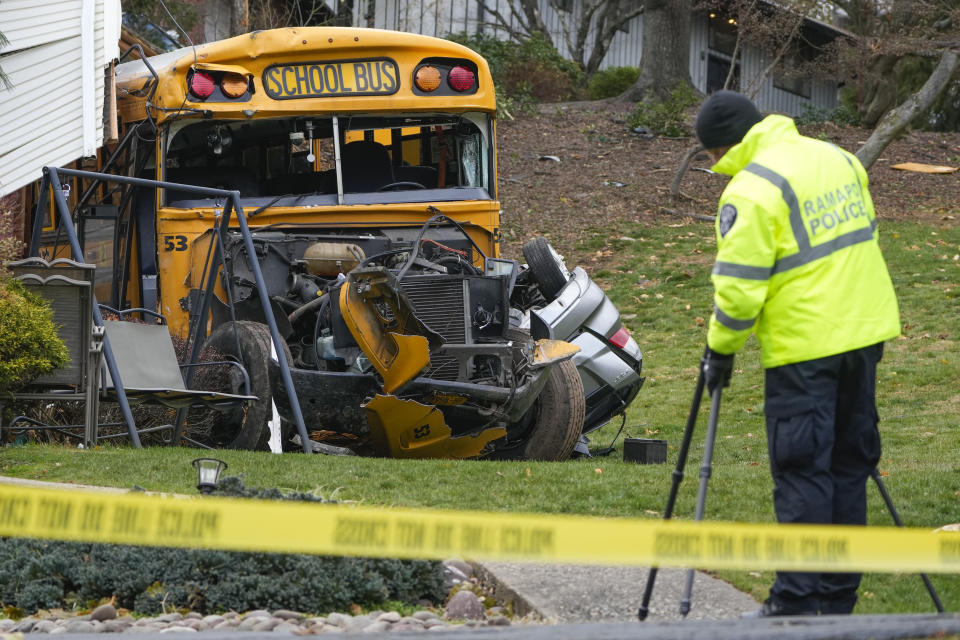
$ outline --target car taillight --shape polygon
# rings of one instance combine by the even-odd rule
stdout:
[[[456,66],[449,71],[448,78],[448,82],[451,88],[459,92],[463,92],[473,88],[475,81],[475,74],[469,69],[462,66]]]
[[[628,343],[631,337],[630,333],[627,331],[626,327],[620,326],[622,327],[608,339],[610,343],[621,349],[623,349]]]
[[[230,98],[238,98],[244,95],[248,88],[247,76],[237,73],[229,72],[224,74],[220,84],[223,94]]]
[[[441,75],[438,69],[432,66],[422,66],[416,71],[415,78],[415,83],[418,89],[425,92],[431,92],[437,89],[441,83]]]
[[[210,74],[200,71],[192,73],[189,83],[189,91],[196,97],[202,99],[208,98],[213,92],[215,88],[215,83],[213,78]]]

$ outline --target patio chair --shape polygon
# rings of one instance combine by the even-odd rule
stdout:
[[[88,443],[96,440],[96,418],[98,411],[98,373],[102,358],[104,328],[95,326],[92,312],[95,266],[63,258],[48,262],[40,258],[29,258],[7,264],[15,279],[19,280],[27,290],[47,300],[53,312],[53,319],[58,328],[58,334],[68,350],[69,361],[65,366],[35,380],[23,389],[13,395],[15,399],[30,400],[86,401],[83,442]],[[81,437],[60,427],[45,425],[21,415],[12,421],[8,428],[15,429],[19,423],[26,424],[31,429],[53,429],[74,437]]]
[[[16,417],[7,428],[12,430],[47,429],[78,437],[72,430],[84,426],[84,446],[95,446],[99,439],[98,404],[103,401],[116,401],[118,382],[131,405],[146,404],[178,409],[200,406],[223,410],[257,399],[249,393],[249,378],[242,365],[234,361],[205,362],[190,364],[179,364],[164,317],[147,309],[117,310],[103,305],[99,308],[116,316],[118,320],[106,320],[101,328],[94,325],[93,266],[62,259],[47,262],[37,257],[10,264],[15,277],[29,289],[48,300],[61,338],[67,345],[72,360],[67,366],[33,382],[28,388],[14,394],[14,398],[28,400],[86,400],[85,425],[46,425],[25,416]],[[216,365],[236,366],[244,383],[244,395],[186,388],[183,372],[193,367]],[[102,355],[103,336],[110,342],[120,380],[112,381]],[[136,430],[140,433],[174,429],[172,424]],[[123,319],[136,312],[151,322],[130,322]],[[129,434],[121,433],[104,437],[121,437]],[[86,353],[92,354],[86,359],[81,355]]]

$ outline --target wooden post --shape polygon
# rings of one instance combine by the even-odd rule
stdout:
[[[109,100],[108,117],[108,138],[107,143],[114,144],[118,142],[118,121],[116,91],[115,68],[116,60],[110,62],[108,73]]]

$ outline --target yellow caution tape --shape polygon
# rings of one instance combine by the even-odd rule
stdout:
[[[0,536],[44,538],[105,543],[312,554],[439,559],[455,555],[478,560],[507,560],[595,564],[681,566],[712,568],[894,572],[960,572],[960,533],[907,528],[753,524],[653,520],[381,508],[285,501],[162,497],[131,493],[122,495],[0,486]]]

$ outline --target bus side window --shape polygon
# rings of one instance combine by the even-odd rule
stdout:
[[[113,294],[116,241],[117,207],[113,205],[99,205],[84,208],[79,220],[80,240],[84,255],[84,261],[95,265],[95,292],[98,300],[115,302]]]

